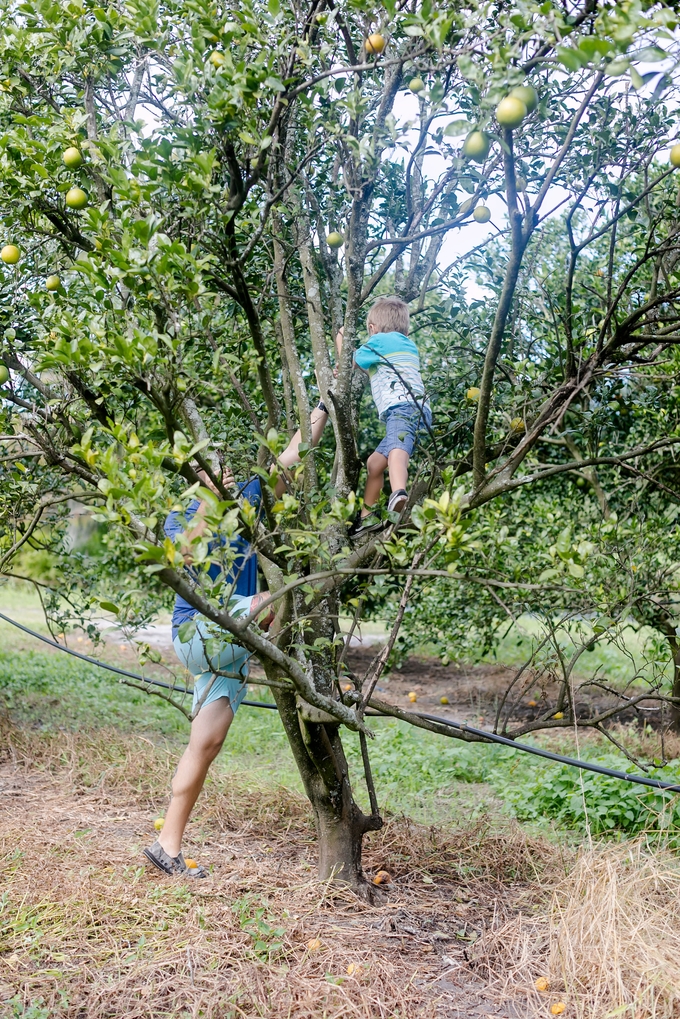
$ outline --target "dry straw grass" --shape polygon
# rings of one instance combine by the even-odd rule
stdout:
[[[630,1019],[676,1019],[680,1014],[680,860],[670,852],[652,849],[642,841],[602,846],[583,851],[568,875],[554,890],[549,909],[539,916],[518,915],[486,933],[475,947],[476,960],[497,990],[515,994],[522,989],[538,1014],[546,1014],[548,1004],[561,1000],[568,1004],[568,1016],[598,1019],[615,1016]],[[549,979],[549,992],[536,992],[535,980],[543,975]]]

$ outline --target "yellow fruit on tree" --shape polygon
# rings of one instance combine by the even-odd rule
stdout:
[[[675,167],[680,167],[680,143],[675,143],[672,147],[670,151],[670,160],[671,164]]]
[[[62,160],[68,169],[77,169],[82,164],[83,160],[81,153],[74,145],[66,149],[62,154]]]
[[[511,430],[515,432],[523,432],[525,429],[525,424],[523,419],[519,417],[516,417],[511,420],[510,425]]]
[[[216,50],[211,53],[209,57],[209,61],[216,69],[222,67],[225,63],[225,58],[224,54]]]
[[[410,80],[409,85],[410,91],[417,94],[425,89],[425,84],[423,80],[419,77],[415,77]]]
[[[480,395],[480,389],[477,387],[469,387],[466,393],[466,398],[474,402],[478,402]]]
[[[463,144],[462,151],[464,156],[474,161],[482,163],[487,159],[491,146],[491,140],[487,134],[482,131],[474,130],[468,134]]]
[[[21,256],[20,248],[13,244],[7,244],[0,251],[0,259],[7,264],[13,265],[17,263]]]
[[[326,239],[327,245],[333,249],[341,247],[344,242],[342,234],[337,231],[333,231],[329,233]]]
[[[365,41],[365,49],[367,54],[379,54],[384,51],[386,43],[385,38],[379,33],[372,33]]]
[[[59,288],[60,284],[60,279],[58,275],[51,275],[47,277],[45,284],[47,291],[55,291]]]
[[[87,205],[88,197],[85,191],[78,187],[74,187],[67,192],[65,198],[66,205],[70,208],[77,210],[83,209]]]
[[[491,218],[491,211],[486,205],[479,205],[474,209],[473,216],[474,220],[479,223],[487,223]]]
[[[528,114],[527,106],[522,100],[512,95],[508,95],[500,102],[496,108],[496,120],[501,127],[512,130],[519,127]]]
[[[515,183],[516,191],[519,193],[526,191],[527,185],[526,178],[520,175],[516,177]]]
[[[0,385],[3,385],[7,383],[9,379],[9,371],[4,364],[0,364]]]
[[[528,113],[532,113],[538,106],[539,98],[537,91],[532,85],[524,85],[522,86],[517,86],[511,89],[509,95],[522,101],[526,106]]]

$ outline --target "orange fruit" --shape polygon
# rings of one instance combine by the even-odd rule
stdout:
[[[389,873],[384,870],[380,870],[375,876],[373,880],[374,884],[378,885],[391,883],[391,877]]]
[[[384,37],[379,33],[371,33],[365,41],[365,49],[367,54],[379,54],[384,51],[386,43]]]
[[[539,977],[535,982],[535,986],[537,990],[542,992],[548,990],[549,986],[549,980],[545,977]]]
[[[532,699],[528,701],[528,706],[531,707],[535,707],[537,706],[537,702],[534,700]]]
[[[360,972],[360,965],[356,963],[350,963],[347,967],[346,971],[348,975],[352,976]]]
[[[307,949],[311,952],[315,952],[321,949],[322,943],[319,938],[313,938],[308,941],[307,945]]]
[[[560,1001],[555,1003],[550,1007],[550,1011],[552,1015],[559,1015],[563,1013],[566,1008],[566,1004]]]
[[[190,858],[185,858],[185,860],[186,866],[190,869],[195,869],[199,866],[198,865],[196,861]]]

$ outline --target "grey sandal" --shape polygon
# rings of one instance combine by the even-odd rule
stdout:
[[[169,856],[157,840],[150,847],[143,849],[143,856],[159,870],[170,876],[181,874],[189,877],[204,878],[209,874],[203,866],[188,867],[181,852],[174,858]]]

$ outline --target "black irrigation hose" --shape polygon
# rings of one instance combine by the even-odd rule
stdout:
[[[418,717],[444,725],[464,733],[466,732],[480,737],[487,741],[502,745],[559,763],[636,784],[667,791],[680,792],[680,785],[644,776],[631,774],[582,760],[572,758],[529,745],[514,741],[506,737],[438,716],[420,712],[414,712]],[[100,661],[87,655],[70,649],[19,623],[0,612],[1,619],[49,645],[96,666],[146,684],[162,687],[173,692],[192,694],[193,689],[176,687],[158,680],[144,677],[137,674]],[[277,705],[266,702],[249,701],[244,699],[241,703],[248,706],[277,710]],[[371,715],[377,717],[394,717],[378,711],[371,711]]]

